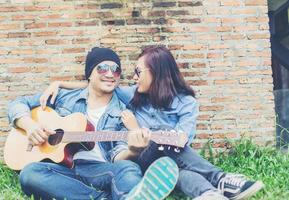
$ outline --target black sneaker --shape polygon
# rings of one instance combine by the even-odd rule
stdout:
[[[258,192],[264,186],[262,182],[260,181],[253,181],[247,180],[245,176],[240,174],[224,174],[220,179],[218,183],[218,189],[221,191],[223,195],[227,197],[231,200],[239,200],[246,199],[252,196]]]

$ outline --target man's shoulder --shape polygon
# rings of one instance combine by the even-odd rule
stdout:
[[[74,98],[78,99],[85,98],[87,97],[86,88],[76,89],[66,89],[62,88],[59,90],[58,97],[61,98],[69,98],[73,99]]]

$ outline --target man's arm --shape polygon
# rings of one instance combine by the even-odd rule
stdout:
[[[17,98],[9,104],[8,111],[8,116],[10,124],[14,127],[18,127],[23,129],[26,131],[28,138],[33,145],[38,145],[42,143],[47,139],[49,135],[54,133],[54,132],[45,127],[42,126],[31,118],[31,113],[30,111],[31,109],[40,105],[39,100],[39,98],[41,94],[40,93],[35,95],[29,96],[22,96]]]
[[[54,81],[56,82],[52,82],[39,98],[40,103],[42,108],[44,109],[45,108],[47,103],[54,104],[54,103],[59,91],[59,88],[74,89],[84,88],[88,86],[88,82],[87,81],[79,82],[81,81],[76,82],[76,81],[71,82],[65,81]],[[49,97],[51,97],[50,100],[49,99],[48,101]]]

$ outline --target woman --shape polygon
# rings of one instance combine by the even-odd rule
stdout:
[[[122,113],[122,119],[125,126],[130,130],[138,129],[144,127],[154,130],[158,130],[162,127],[171,127],[176,131],[181,131],[188,135],[189,141],[185,147],[179,151],[172,148],[160,147],[154,142],[147,143],[143,142],[144,145],[135,161],[145,170],[153,161],[160,157],[165,155],[170,157],[175,160],[179,167],[180,173],[177,187],[187,195],[191,197],[198,197],[195,199],[218,200],[232,199],[236,200],[243,199],[253,195],[263,187],[262,182],[258,181],[257,182],[246,180],[243,175],[225,173],[201,157],[189,146],[194,138],[196,130],[196,120],[198,112],[198,105],[195,98],[195,93],[186,83],[178,68],[174,58],[168,49],[163,46],[152,46],[144,49],[138,58],[134,79],[137,85],[130,87],[120,87],[115,90],[120,99],[126,104],[128,109]],[[58,86],[69,88],[85,87],[86,83],[78,83],[56,82],[51,85],[45,92],[41,99],[41,104],[45,106],[45,102],[51,94],[53,99],[58,90]],[[142,140],[142,136],[140,136],[140,141]]]

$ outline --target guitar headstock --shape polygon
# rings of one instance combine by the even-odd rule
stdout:
[[[155,143],[159,144],[168,145],[172,146],[179,147],[183,148],[186,144],[188,141],[188,137],[186,133],[182,132],[177,132],[173,130],[167,131],[169,130],[160,130],[158,131],[152,132],[152,138],[151,138]]]

